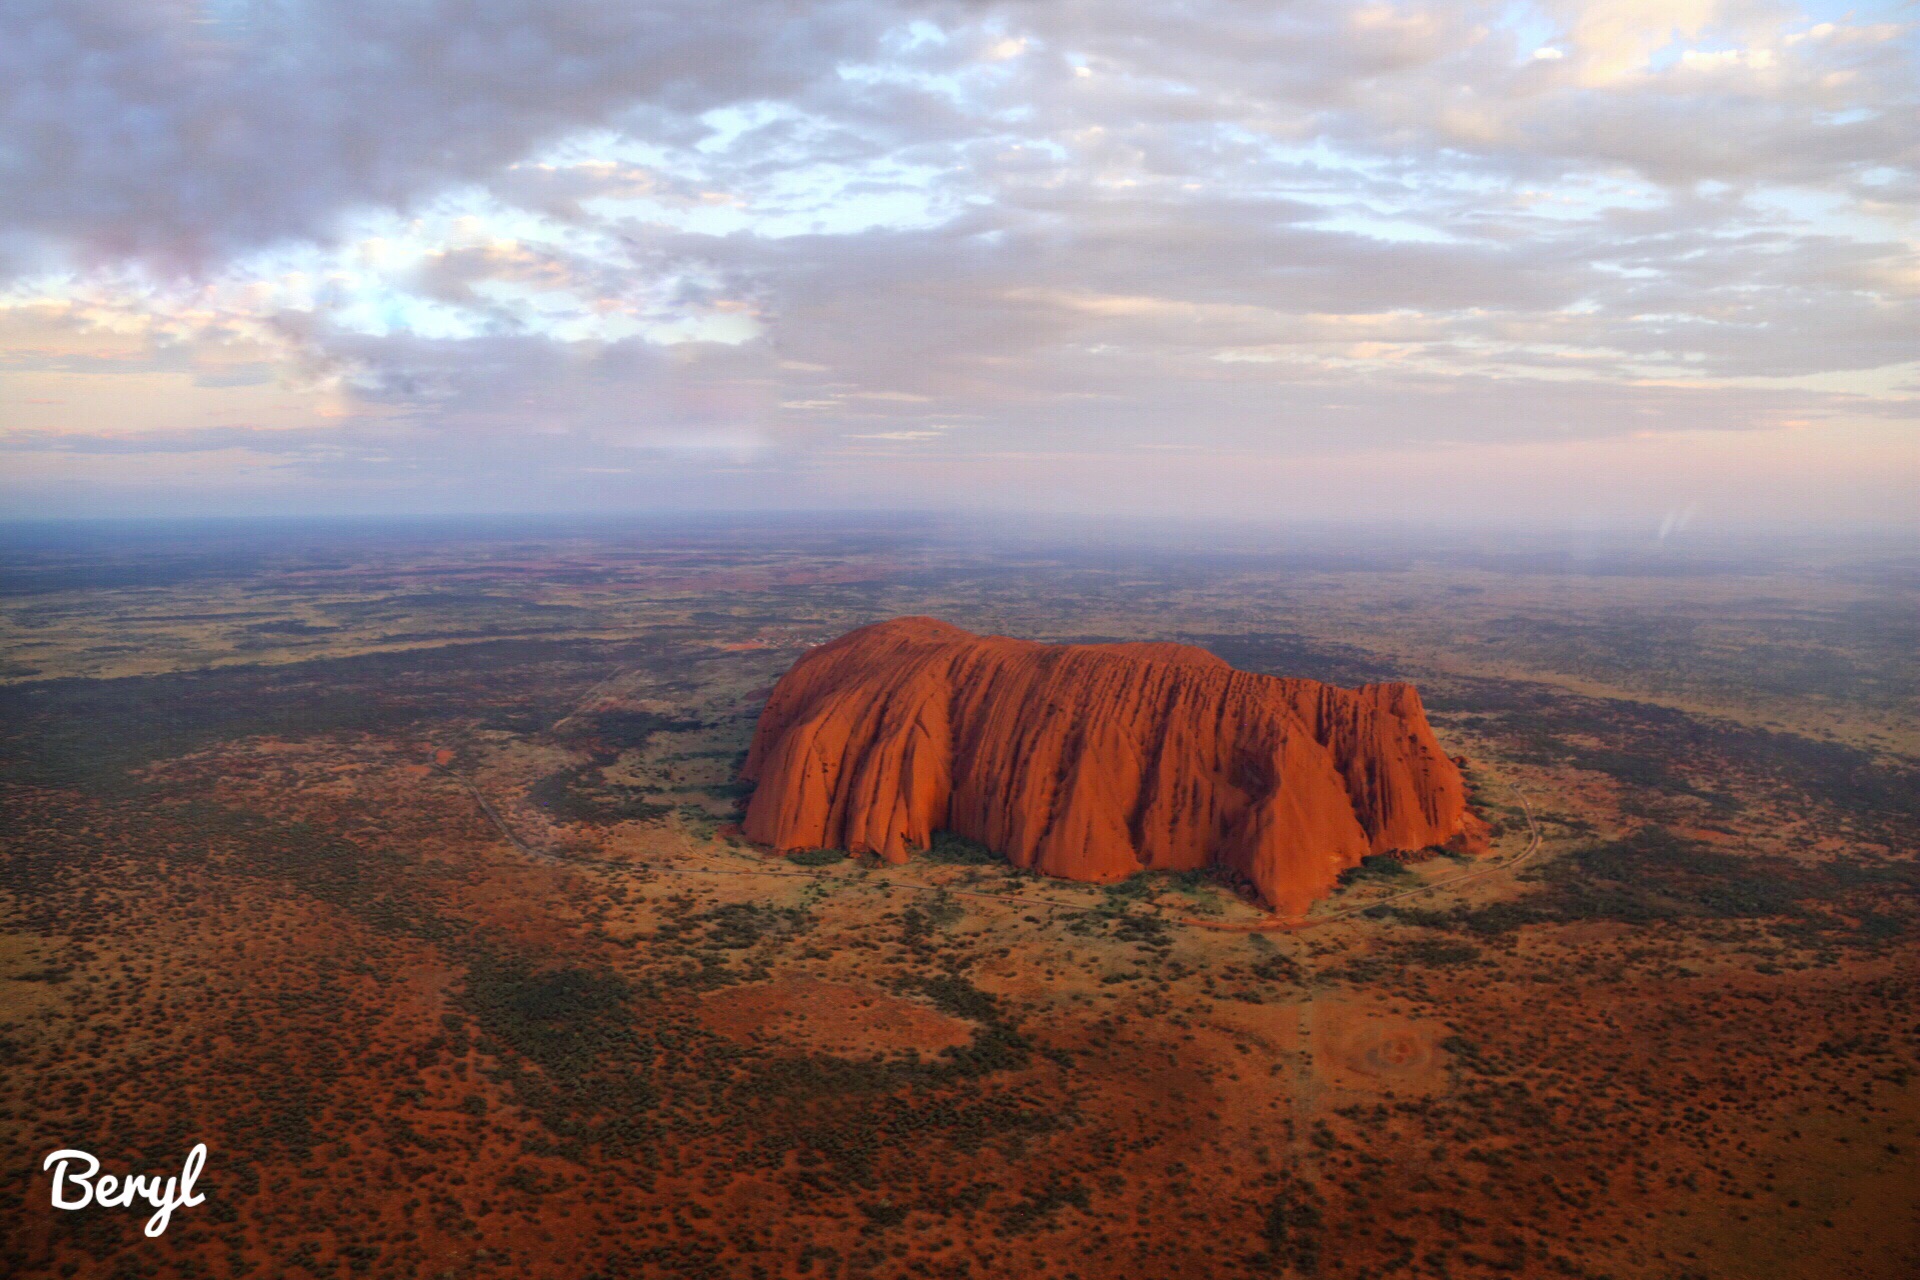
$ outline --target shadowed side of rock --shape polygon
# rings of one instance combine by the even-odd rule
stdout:
[[[1147,870],[1189,870],[1217,864],[1245,876],[1269,907],[1302,912],[1365,855],[1451,843],[1477,851],[1485,846],[1485,825],[1468,810],[1460,772],[1435,741],[1414,688],[1404,684],[1371,685],[1356,690],[1240,672],[1203,650],[1174,644],[1057,645],[979,636],[930,618],[903,618],[863,628],[806,654],[779,682],[760,720],[743,775],[758,783],[743,824],[748,837],[782,851],[833,846],[901,862],[945,828],[989,846],[1018,866],[1072,880],[1107,883]]]

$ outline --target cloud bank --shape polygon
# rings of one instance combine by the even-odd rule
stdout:
[[[1911,7],[1833,11],[1743,0],[1341,3],[602,3],[585,0],[0,0],[0,444],[14,461],[13,507],[429,509],[696,504],[1019,505],[1298,514],[1448,511],[1561,469],[1544,507],[1644,505],[1778,503],[1794,518],[1900,518],[1899,484],[1920,479],[1920,77]],[[1611,458],[1599,476],[1558,465],[1574,458]],[[1407,477],[1368,496],[1367,471]],[[1508,467],[1485,495],[1463,479]]]

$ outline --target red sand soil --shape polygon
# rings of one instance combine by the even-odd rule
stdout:
[[[43,1177],[3,1232],[0,1272],[23,1275],[526,1277],[721,1275],[745,1278],[1297,1276],[1312,1243],[1320,1276],[1894,1279],[1914,1252],[1911,960],[1907,952],[1841,954],[1832,966],[1755,972],[1678,924],[1532,923],[1463,964],[1397,963],[1361,978],[1355,962],[1393,956],[1428,931],[1354,916],[1271,944],[1206,930],[1179,931],[1165,954],[984,896],[946,926],[910,930],[909,898],[883,874],[843,867],[827,882],[678,877],[635,866],[534,861],[504,841],[447,775],[408,772],[419,747],[345,735],[298,744],[259,739],[167,763],[147,778],[281,823],[258,834],[149,797],[121,806],[59,790],[15,791],[19,819],[63,879],[43,881],[45,939],[9,973],[71,968],[64,981],[11,982],[42,999],[0,1014],[26,1067],[0,1075],[0,1142],[22,1170],[61,1144],[159,1173],[194,1139],[208,1142],[207,1204],[179,1214],[161,1246],[143,1239],[134,1213],[53,1214]],[[656,1096],[627,1096],[595,1054],[528,1059],[506,1035],[521,1004],[476,1004],[475,989],[512,978],[512,964],[621,977],[630,1022],[571,1015],[561,1025],[630,1032]],[[986,996],[1032,1048],[976,1073],[937,1065],[962,1032],[985,1045],[993,1028],[943,1014],[915,994],[956,973]],[[715,912],[752,906],[783,925],[746,949],[713,941]],[[614,1115],[638,1125],[628,1144],[568,1147],[576,1128]],[[297,824],[334,836],[306,864],[266,855]],[[350,848],[348,832],[389,832],[393,855]],[[887,1060],[915,1041],[926,1056],[918,1074]],[[1254,971],[1279,954],[1300,965],[1300,979]]]
[[[1469,810],[1461,772],[1435,740],[1416,690],[1405,684],[1371,684],[1356,690],[1237,671],[1202,649],[1174,644],[1052,645],[973,634],[931,618],[902,618],[857,630],[807,654],[780,680],[758,726],[743,776],[759,782],[743,826],[749,838],[782,851],[834,846],[900,863],[944,828],[979,841],[1024,868],[1071,880],[1108,884],[1145,870],[1195,870],[1217,863],[1245,877],[1268,906],[1289,914],[1302,912],[1367,855],[1445,845],[1484,851],[1487,826]]]
[[[943,1014],[920,1002],[896,996],[865,983],[842,983],[799,977],[726,989],[702,1001],[701,1023],[724,1036],[750,1042],[781,1042],[802,1048],[854,1057],[913,1051],[934,1054],[968,1044],[977,1029],[972,1023]]]
[[[1312,1005],[1312,1033],[1316,1043],[1316,1066],[1323,1082],[1333,1088],[1371,1095],[1386,1089],[1403,1098],[1447,1092],[1449,1082],[1446,1055],[1437,1043],[1447,1035],[1444,1025],[1432,1019],[1417,1019],[1389,1012],[1370,1001],[1319,1000]]]

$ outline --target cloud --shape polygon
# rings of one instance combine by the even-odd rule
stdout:
[[[77,453],[258,451],[276,467],[344,479],[352,466],[299,440],[378,438],[425,486],[481,492],[503,464],[544,483],[647,466],[738,467],[873,455],[1312,453],[1625,438],[1649,431],[1762,431],[1784,421],[1888,422],[1913,414],[1920,368],[1920,92],[1912,24],[1864,13],[1826,22],[1770,0],[1345,3],[784,3],[748,6],[535,0],[367,5],[337,0],[1,0],[12,39],[0,59],[0,404],[65,395],[48,379],[168,369],[208,396],[225,383],[314,398],[316,420],[221,436],[206,401],[142,417],[140,433],[78,415],[58,426]]]
[[[859,440],[878,440],[909,443],[941,439],[948,429],[944,427],[935,427],[921,430],[900,430],[872,433],[851,433],[845,438]]]
[[[868,48],[884,16],[861,4],[788,1],[737,7],[669,0],[611,6],[590,0],[526,0],[481,4],[443,0],[371,5],[349,0],[255,3],[244,0],[8,0],[0,67],[0,216],[14,232],[40,236],[94,259],[136,255],[171,266],[202,264],[288,235],[327,235],[341,213],[368,206],[403,209],[454,184],[487,181],[546,142],[649,109],[673,125],[724,102],[789,94]]]

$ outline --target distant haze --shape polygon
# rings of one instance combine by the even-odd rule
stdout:
[[[791,510],[1434,523],[1613,527],[1657,539],[1764,526],[1920,529],[1920,17],[1912,5],[1736,0],[909,3],[544,0],[0,0],[0,515],[11,517]]]

